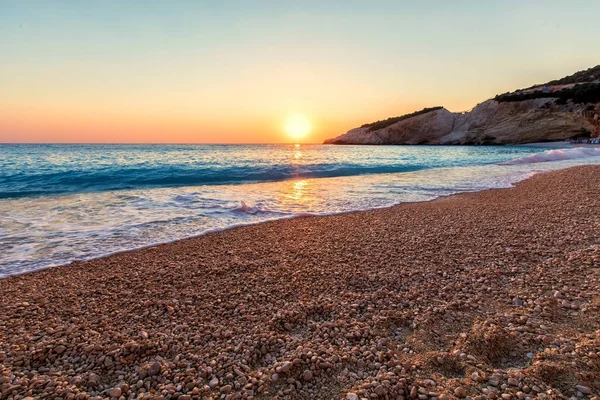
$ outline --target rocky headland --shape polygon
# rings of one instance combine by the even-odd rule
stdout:
[[[443,107],[432,107],[410,114],[363,125],[337,137],[324,141],[330,144],[355,144],[378,145],[393,144],[416,145],[422,144],[435,145],[482,145],[486,144],[499,145],[557,141],[581,137],[600,136],[600,65],[558,80],[509,93],[503,94],[479,104],[468,112],[454,113]]]

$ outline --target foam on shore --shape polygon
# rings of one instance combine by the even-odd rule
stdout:
[[[508,165],[531,164],[544,162],[559,161],[596,157],[600,156],[600,148],[596,148],[576,147],[578,148],[560,149],[555,149],[533,154],[508,161],[501,164],[502,165]]]

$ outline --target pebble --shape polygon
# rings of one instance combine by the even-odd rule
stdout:
[[[454,393],[456,397],[462,398],[466,397],[467,393],[465,389],[462,387],[458,387],[454,389]]]
[[[220,388],[220,392],[223,393],[227,394],[227,393],[231,392],[232,388],[232,385],[226,385]]]
[[[313,375],[311,371],[309,370],[305,370],[302,375],[302,379],[307,382],[308,382],[312,381],[313,377]]]
[[[54,351],[58,354],[62,354],[66,351],[66,347],[64,345],[60,345],[56,347],[55,347]]]
[[[159,374],[161,370],[161,365],[157,362],[153,362],[149,367],[147,372],[149,376],[154,376]]]
[[[589,387],[581,385],[576,385],[576,390],[584,394],[592,394],[592,390]]]
[[[500,382],[498,377],[490,377],[488,381],[489,385],[496,387],[498,386]]]
[[[100,376],[92,372],[88,375],[88,383],[93,384],[97,384],[100,382],[101,378]]]
[[[281,367],[281,372],[286,373],[290,372],[292,368],[293,364],[292,362],[286,361],[288,362],[284,362]]]
[[[414,399],[418,397],[418,390],[417,386],[412,385],[410,392],[410,396],[413,400]]]
[[[515,306],[522,307],[524,303],[523,302],[522,300],[516,297],[513,299],[513,303]]]

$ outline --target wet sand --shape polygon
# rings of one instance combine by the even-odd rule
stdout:
[[[386,209],[323,217],[309,217],[259,224],[0,280],[0,399],[44,398],[263,399],[400,399],[499,398],[506,399],[599,397],[600,385],[600,167],[586,166],[534,176],[512,188],[452,196],[425,203],[406,204]]]

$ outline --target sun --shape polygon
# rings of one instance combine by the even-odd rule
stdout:
[[[311,129],[311,125],[309,119],[303,114],[299,113],[297,114],[292,114],[287,117],[285,121],[284,128],[286,132],[291,138],[295,140],[299,140],[304,138],[310,133]]]

